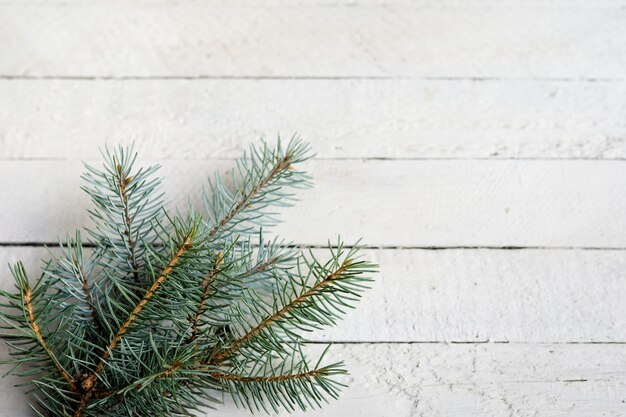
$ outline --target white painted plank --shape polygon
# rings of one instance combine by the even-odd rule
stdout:
[[[315,188],[301,193],[302,199],[297,206],[284,212],[285,223],[275,229],[278,233],[298,243],[318,245],[339,234],[351,242],[361,237],[371,246],[538,246],[626,247],[626,196],[620,190],[626,189],[626,163],[618,161],[323,161],[310,161],[306,167],[314,177]],[[0,242],[54,241],[58,235],[90,224],[86,211],[89,206],[87,198],[79,189],[82,167],[78,162],[58,161],[3,161],[0,165],[0,199],[3,203],[0,218]],[[199,195],[207,177],[216,171],[232,167],[234,163],[228,160],[206,161],[164,161],[161,173],[165,178],[165,190],[170,200],[180,206]]]
[[[387,0],[230,0],[229,5],[244,6],[242,5],[255,6],[290,7],[308,5],[315,5],[321,7],[346,7],[383,6],[426,7],[433,8],[468,7],[509,8],[513,7],[520,8],[588,8],[592,9],[603,8],[616,8],[626,5],[626,0],[596,0],[592,2],[585,0],[527,0],[523,2],[516,0],[395,0],[391,2]],[[130,3],[137,6],[163,6],[176,7],[182,5],[191,5],[200,3],[212,5],[224,5],[218,0],[180,0],[174,3],[163,0],[98,0],[100,4],[115,5]],[[0,0],[0,5],[32,5],[39,6],[44,5],[61,7],[70,5],[75,6],[85,6],[84,0]]]
[[[327,4],[272,5],[183,3],[173,7],[168,4],[139,4],[91,2],[87,4],[37,5],[4,4],[0,16],[0,39],[4,40],[0,53],[0,74],[6,76],[148,77],[159,76],[346,77],[477,77],[542,78],[623,78],[626,62],[623,46],[626,42],[626,13],[619,3],[611,7],[564,7],[562,1],[555,7],[444,7],[403,4],[355,4],[351,7],[332,7]]]
[[[320,158],[626,158],[626,83],[588,82],[466,81],[366,80],[224,80],[59,81],[0,81],[0,158],[11,159],[51,158],[80,159],[98,157],[98,147],[105,143],[124,143],[134,139],[143,158],[194,159],[238,157],[249,142],[261,136],[274,138],[278,131],[287,136],[297,132],[309,140]]]
[[[381,272],[355,311],[351,311],[337,327],[307,335],[308,340],[343,342],[427,341],[462,342],[497,341],[525,342],[626,342],[626,260],[626,251],[552,250],[367,250],[364,257],[380,264]],[[14,284],[5,265],[23,259],[31,278],[39,276],[40,260],[49,257],[44,248],[22,247],[0,248],[0,285],[8,291]],[[315,250],[322,260],[328,254],[322,250]]]
[[[293,416],[331,417],[344,416],[407,417],[427,416],[492,417],[510,416],[523,417],[551,417],[558,416],[579,417],[622,416],[626,408],[626,373],[623,366],[626,349],[624,345],[427,345],[337,345],[332,348],[328,360],[344,359],[352,375],[346,380],[350,385],[338,399],[321,410],[306,413],[298,412]],[[26,404],[27,398],[11,385],[12,380],[2,379],[0,383],[0,401],[3,405],[0,416],[13,417],[31,416]],[[214,412],[206,412],[207,417],[215,415],[234,417],[250,416],[247,411],[236,409],[230,400],[226,405]],[[314,345],[311,350],[317,352],[322,347]]]

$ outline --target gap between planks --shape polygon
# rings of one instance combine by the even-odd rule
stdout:
[[[625,251],[626,247],[605,247],[583,246],[403,246],[383,245],[379,246],[365,245],[363,249],[380,250],[419,250],[432,251],[455,250],[497,250],[510,251],[533,250],[544,250],[548,251],[552,250],[557,251],[568,250],[577,251],[581,250],[588,251]],[[55,247],[59,245],[59,242],[0,242],[0,247]],[[336,245],[291,244],[290,244],[283,246],[291,248],[318,249],[338,248]],[[87,243],[82,246],[88,248],[92,248],[96,245]],[[342,247],[349,249],[354,247],[354,245],[346,244]],[[255,243],[253,247],[259,247]]]
[[[552,161],[556,162],[573,161],[626,161],[626,157],[568,157],[564,158],[556,157],[457,157],[356,157],[317,157],[316,155],[315,160],[334,161],[360,161],[364,162],[373,161],[444,161],[496,161],[500,162],[505,161]],[[58,162],[65,161],[70,162],[77,161],[77,158],[44,157],[0,157],[0,162],[6,161],[27,162]],[[226,161],[236,161],[236,159],[227,157],[219,158],[210,157],[212,158],[168,158],[163,160],[167,161],[180,162],[191,161],[195,162]],[[92,158],[83,158],[82,162],[90,162],[95,160]]]
[[[461,81],[484,82],[576,82],[591,83],[604,82],[608,83],[615,82],[625,82],[626,78],[616,77],[491,77],[469,76],[316,76],[304,75],[282,76],[234,75],[191,75],[187,76],[177,75],[163,75],[143,76],[133,75],[127,76],[65,75],[5,75],[0,75],[0,80],[11,81],[47,81],[51,80],[58,81],[169,81],[218,80],[250,80],[257,81],[270,80],[309,81],[314,80],[337,81],[355,81],[363,80],[400,81],[404,80],[415,81],[431,81],[452,82]]]

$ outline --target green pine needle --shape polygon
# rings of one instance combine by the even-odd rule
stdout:
[[[277,208],[293,205],[297,189],[311,186],[310,177],[296,166],[311,157],[309,146],[295,137],[287,144],[252,146],[231,172],[229,182],[216,175],[204,193],[204,210],[189,209],[187,215],[165,211],[157,166],[137,169],[133,148],[103,149],[104,164],[100,169],[86,165],[83,190],[93,199],[90,214],[96,226],[87,231],[88,241],[84,242],[79,231],[59,243],[59,250],[50,253],[37,280],[30,282],[21,262],[11,266],[16,291],[0,291],[0,336],[12,350],[7,373],[24,377],[31,389],[33,411],[39,416],[192,416],[198,408],[215,408],[225,393],[231,395],[236,404],[256,412],[316,408],[339,395],[345,370],[342,362],[326,363],[325,352],[313,362],[303,352],[307,332],[334,325],[359,299],[378,267],[362,259],[360,244],[347,248],[341,240],[330,246],[328,259],[323,261],[278,238],[266,240],[262,229],[278,224]],[[94,249],[84,250],[87,242]]]

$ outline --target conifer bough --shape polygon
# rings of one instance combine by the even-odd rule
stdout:
[[[295,189],[310,186],[309,176],[296,165],[310,157],[309,146],[295,138],[285,146],[254,145],[237,163],[227,182],[217,175],[203,194],[204,209],[188,208],[187,214],[169,213],[164,208],[157,166],[135,169],[136,154],[129,148],[105,149],[102,169],[86,166],[84,191],[92,198],[94,227],[87,231],[92,249],[84,253],[80,232],[68,237],[43,265],[40,277],[31,284],[21,263],[10,266],[17,291],[0,291],[2,337],[11,349],[9,374],[25,377],[35,401],[30,405],[38,416],[187,416],[220,403],[226,393],[239,405],[252,410],[311,409],[336,396],[343,383],[336,377],[346,373],[342,363],[325,363],[324,354],[311,360],[302,352],[306,332],[335,324],[366,288],[377,266],[360,258],[360,246],[345,247],[341,241],[329,247],[328,260],[320,261],[312,254],[276,238],[264,241],[262,230],[278,223],[274,208],[293,204]]]

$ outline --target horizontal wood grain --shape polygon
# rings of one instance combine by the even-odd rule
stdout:
[[[306,5],[315,5],[321,7],[363,7],[367,6],[388,7],[392,5],[401,6],[439,8],[464,7],[485,8],[523,8],[532,9],[548,7],[553,8],[561,8],[565,7],[574,8],[613,8],[626,5],[626,0],[596,0],[592,2],[585,0],[529,0],[522,2],[518,0],[395,0],[391,1],[386,0],[258,0],[231,0],[227,4],[240,6],[254,6],[291,7]],[[165,0],[133,0],[129,2],[125,0],[98,0],[100,4],[115,5],[129,3],[139,6],[163,6],[176,7],[188,5],[208,4],[212,6],[225,4],[217,0],[205,0],[201,2],[197,0],[179,0],[173,3]],[[0,0],[0,5],[6,6],[27,5],[44,5],[60,7],[69,6],[85,6],[85,2],[81,0]]]
[[[531,342],[626,342],[626,303],[626,251],[552,250],[371,250],[364,252],[366,258],[379,264],[381,271],[355,311],[351,311],[336,327],[307,335],[307,340],[343,342],[407,342],[482,342],[486,341]],[[40,260],[49,257],[45,248],[25,247],[2,247],[0,251],[0,286],[10,290],[13,281],[6,265],[22,258],[32,279],[39,276]],[[327,252],[321,249],[314,252],[321,259],[325,259]]]
[[[365,80],[204,80],[50,81],[0,80],[0,159],[81,159],[98,157],[98,147],[106,143],[128,143],[135,140],[143,158],[182,159],[203,159],[215,157],[238,157],[249,142],[263,136],[273,139],[280,131],[285,137],[297,132],[311,142],[319,158],[453,158],[539,158],[626,158],[626,82],[493,81]]]
[[[565,7],[565,2],[535,3],[536,7],[468,7],[430,4],[344,3],[353,7],[331,7],[333,2],[256,5],[245,4],[183,2],[175,6],[165,3],[99,2],[82,3],[21,5],[16,2],[5,3],[0,14],[0,39],[5,40],[0,52],[0,75],[22,77],[53,76],[100,77],[234,76],[267,77],[431,77],[592,78],[623,79],[626,62],[623,46],[626,41],[626,13],[621,2],[604,2],[602,7]]]
[[[294,416],[330,417],[343,416],[409,417],[427,416],[498,417],[504,416],[533,417],[573,416],[578,417],[622,416],[625,406],[626,374],[623,368],[625,345],[525,345],[503,344],[463,345],[425,345],[415,344],[393,345],[334,345],[328,356],[328,361],[344,359],[352,375],[344,380],[349,384],[338,400],[333,401],[320,411],[296,412]],[[24,394],[11,386],[16,379],[0,379],[0,401],[3,405],[0,417],[31,417]],[[237,410],[228,398],[224,406],[200,415],[213,416],[243,417],[251,415],[245,410]],[[314,355],[321,350],[322,346],[312,346],[309,352]]]
[[[626,161],[357,161],[313,160],[303,167],[314,176],[315,188],[301,192],[301,200],[296,207],[283,210],[285,223],[274,229],[277,233],[300,244],[321,245],[339,234],[350,243],[361,237],[371,246],[447,247],[454,246],[595,247],[626,248],[626,196],[620,190],[626,189]],[[2,213],[0,217],[0,242],[54,242],[58,235],[91,224],[87,214],[88,198],[80,191],[82,164],[71,161],[3,161],[0,166]],[[181,208],[190,199],[197,202],[207,178],[217,170],[224,171],[234,166],[234,162],[227,160],[203,161],[161,161],[167,199]]]
[[[296,132],[312,143],[318,158],[304,166],[314,175],[315,189],[303,192],[298,206],[284,211],[284,223],[274,231],[323,255],[318,247],[339,234],[350,244],[360,237],[371,247],[364,254],[382,269],[359,305],[336,327],[311,334],[308,348],[314,356],[332,341],[329,361],[346,359],[348,387],[340,398],[320,411],[294,414],[299,417],[470,417],[616,417],[626,415],[626,257],[626,0],[300,0],[164,1],[0,0],[0,288],[12,288],[7,263],[23,259],[32,280],[47,252],[40,244],[90,224],[87,199],[80,190],[81,159],[99,164],[98,145],[134,141],[142,159],[161,164],[167,195],[174,205],[195,204],[208,175],[228,169],[251,140]],[[31,417],[23,388],[14,388],[15,378],[0,379],[0,417]],[[225,407],[205,416],[250,416],[227,399]],[[7,358],[7,347],[0,341],[0,361]]]
[[[549,416],[561,415],[576,416],[618,416],[624,409],[625,375],[623,365],[624,346],[522,345],[486,345],[454,346],[436,345],[366,346],[352,346],[334,350],[338,357],[346,357],[352,372],[352,385],[342,399],[315,415],[326,416],[348,415],[389,416]]]

